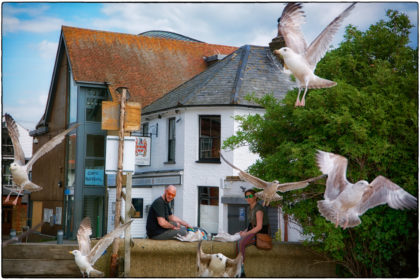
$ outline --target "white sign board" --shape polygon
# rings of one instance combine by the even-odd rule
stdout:
[[[151,138],[149,137],[136,137],[135,161],[135,164],[144,166],[145,165],[150,165],[150,160],[151,142]]]
[[[106,151],[105,174],[113,174],[117,173],[118,169],[118,156],[119,136],[107,136],[106,147]],[[136,137],[126,136],[124,139],[123,164],[123,172],[130,172],[134,173],[135,169],[135,155]]]

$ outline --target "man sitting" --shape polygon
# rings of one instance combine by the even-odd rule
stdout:
[[[191,227],[188,223],[173,215],[169,203],[176,197],[176,186],[170,185],[165,188],[164,194],[155,200],[152,204],[149,211],[147,219],[147,224],[146,226],[147,234],[150,239],[163,240],[175,239],[177,235],[185,236],[187,233],[187,228]]]

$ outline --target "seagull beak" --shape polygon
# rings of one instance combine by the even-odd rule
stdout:
[[[280,52],[280,50],[275,50],[272,52],[276,55],[282,56]]]
[[[71,254],[72,254],[72,251],[67,251]]]

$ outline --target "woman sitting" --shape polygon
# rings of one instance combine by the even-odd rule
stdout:
[[[261,204],[257,203],[257,198],[255,195],[256,192],[252,189],[245,190],[245,198],[250,207],[249,206],[248,213],[248,226],[246,230],[238,232],[242,239],[238,240],[236,249],[242,253],[244,264],[245,258],[245,249],[248,245],[255,244],[255,237],[257,233],[269,233],[269,225],[268,216],[265,208]],[[243,271],[243,265],[242,267],[242,273]]]

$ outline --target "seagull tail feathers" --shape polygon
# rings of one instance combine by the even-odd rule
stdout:
[[[28,191],[33,192],[42,190],[43,188],[30,181],[29,181],[23,185],[23,188]]]
[[[323,217],[325,217],[327,220],[333,222],[334,224],[337,216],[337,215],[335,207],[334,209],[333,203],[327,200],[321,200],[317,202],[317,203],[319,211]]]
[[[334,86],[337,84],[336,82],[321,78],[317,76],[315,76],[315,78],[310,81],[307,88],[312,89],[329,88]]]

